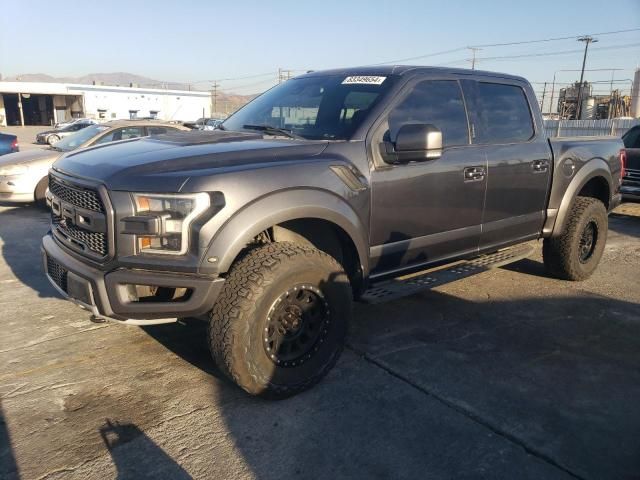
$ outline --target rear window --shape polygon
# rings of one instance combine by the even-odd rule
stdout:
[[[622,137],[625,148],[640,148],[640,127],[635,127],[630,130]]]
[[[493,83],[479,82],[476,86],[475,104],[476,112],[474,126],[474,143],[483,144],[498,144],[523,142],[529,140],[534,134],[534,127],[528,101],[522,88],[518,86]]]

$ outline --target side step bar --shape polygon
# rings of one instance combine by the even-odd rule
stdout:
[[[500,267],[528,257],[534,252],[535,248],[530,244],[522,244],[468,260],[460,262],[434,270],[429,270],[381,282],[373,285],[363,293],[359,301],[370,304],[377,304],[409,296],[418,292],[446,284],[481,273],[490,269]]]

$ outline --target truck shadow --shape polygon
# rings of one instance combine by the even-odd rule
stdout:
[[[19,479],[20,477],[19,471],[14,452],[6,420],[5,419],[1,403],[0,404],[0,478],[9,480],[12,479]]]
[[[116,479],[123,480],[167,478],[176,479],[191,479],[192,477],[152,440],[148,437],[134,424],[114,422],[107,419],[100,429],[100,435],[111,456],[117,472]]]
[[[640,204],[638,208],[628,213],[620,212],[617,211],[609,215],[609,227],[610,231],[632,237],[640,238]]]
[[[285,401],[273,402],[242,396],[230,403],[224,390],[237,388],[230,384],[212,389],[212,395],[237,450],[254,478],[414,478],[428,475],[437,478],[472,477],[491,470],[493,478],[512,478],[517,470],[523,478],[563,477],[567,473],[584,478],[633,478],[640,469],[640,444],[636,441],[640,425],[640,406],[635,399],[640,398],[640,314],[637,304],[582,293],[564,297],[476,302],[434,291],[429,291],[377,306],[357,304],[349,346],[338,365],[325,380],[311,390]],[[154,338],[198,368],[219,379],[219,374],[208,354],[203,324],[190,321],[182,328],[167,326],[165,333],[152,333]],[[541,461],[552,470],[523,467],[521,462]],[[519,457],[524,447],[533,457]],[[502,453],[499,458],[492,454],[498,448]]]
[[[12,205],[11,208],[4,208],[0,210],[0,239],[2,239],[2,255],[5,261],[18,281],[36,291],[40,297],[50,297],[57,296],[55,290],[49,283],[43,271],[40,249],[41,239],[49,229],[49,213],[34,206],[18,206]],[[12,279],[3,279],[10,283]]]

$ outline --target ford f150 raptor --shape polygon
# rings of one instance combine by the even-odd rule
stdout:
[[[209,347],[219,368],[248,393],[270,397],[286,397],[310,387],[331,369],[343,348],[353,302],[381,281],[437,265],[490,253],[531,240],[542,239],[544,263],[552,276],[578,281],[592,274],[602,255],[607,235],[608,213],[620,203],[622,141],[614,138],[546,138],[534,91],[525,79],[505,74],[466,70],[404,66],[386,66],[310,72],[272,88],[232,115],[217,131],[168,134],[98,146],[66,154],[51,168],[47,201],[52,211],[51,229],[41,244],[46,275],[59,292],[98,317],[131,324],[154,324],[205,314],[209,320]]]

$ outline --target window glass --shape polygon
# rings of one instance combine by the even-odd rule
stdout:
[[[144,136],[143,127],[124,127],[126,128],[117,129],[107,134],[94,143],[96,144],[94,145],[106,143],[114,141],[136,138]]]
[[[275,87],[254,100],[223,122],[224,130],[252,131],[245,126],[268,126],[290,130],[292,133],[307,139],[345,140],[350,138],[376,105],[390,89],[395,80],[395,76],[350,76],[340,75],[318,76],[313,75],[289,80]]]
[[[152,127],[147,127],[149,134],[150,135],[156,135],[168,133],[173,132],[175,132],[177,129],[169,127],[151,126]]]
[[[475,88],[476,96],[474,131],[475,135],[474,143],[488,144],[522,142],[530,139],[534,133],[532,118],[526,96],[522,88],[513,85],[479,82]]]
[[[102,125],[93,125],[67,136],[56,143],[56,149],[64,151],[71,151],[93,138],[97,136],[108,129],[109,127]]]
[[[630,130],[622,137],[625,148],[640,148],[640,127],[637,127]]]
[[[460,87],[456,81],[445,81],[435,80],[433,81],[424,81],[416,85],[410,94],[405,98],[393,109],[388,118],[390,139],[394,141],[401,126],[408,123],[416,123],[431,124],[442,131],[443,146],[464,145],[468,144],[468,128],[467,119]]]

